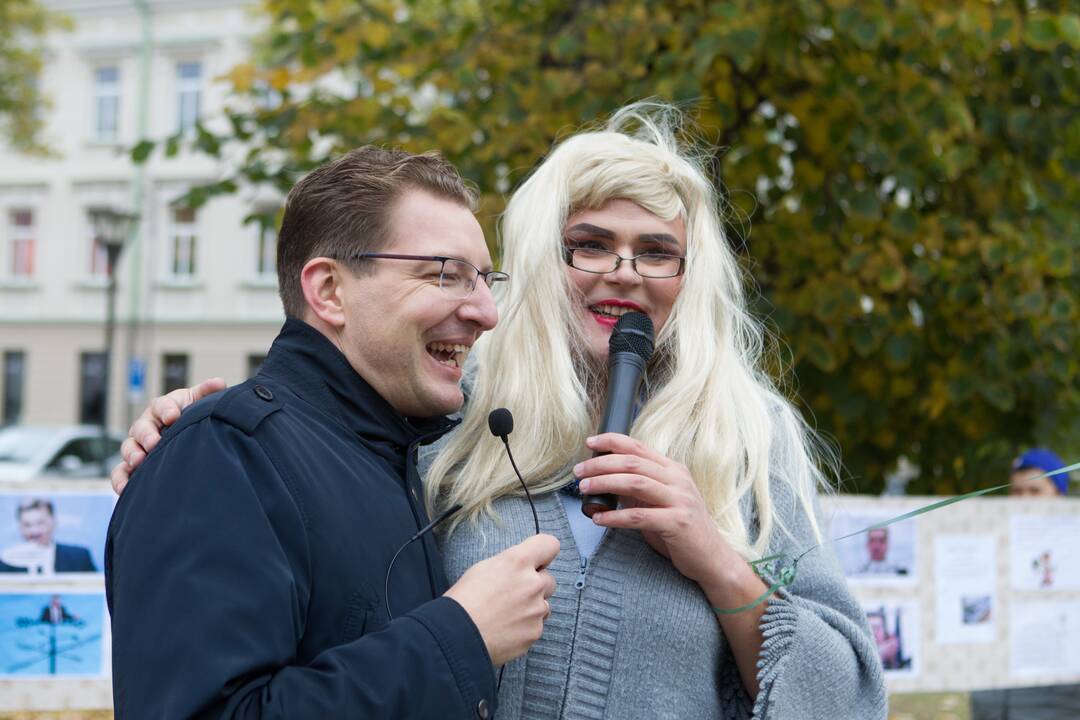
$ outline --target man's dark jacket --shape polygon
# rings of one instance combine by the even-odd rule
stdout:
[[[57,543],[55,547],[54,572],[85,572],[94,573],[98,571],[94,564],[89,550],[83,546],[69,545]],[[28,573],[28,568],[8,565],[0,561],[0,573]]]
[[[99,572],[94,565],[89,549],[81,546],[67,545],[57,543],[56,548],[54,567],[54,572]]]
[[[117,717],[178,718],[196,717],[291,718],[477,718],[493,714],[495,688],[491,662],[475,624],[459,604],[441,596],[447,585],[439,553],[429,533],[399,556],[390,581],[391,622],[384,608],[384,577],[394,552],[428,522],[415,465],[417,446],[447,432],[448,421],[413,424],[400,417],[353,369],[329,340],[305,323],[289,319],[256,378],[195,404],[166,432],[119,499],[108,533],[105,568],[108,603],[112,617],[114,698]]]

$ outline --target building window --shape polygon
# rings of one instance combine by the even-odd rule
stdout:
[[[104,424],[106,376],[105,352],[82,352],[80,356],[80,405],[79,422],[83,424],[100,425]]]
[[[190,131],[194,129],[198,121],[200,113],[202,80],[202,63],[197,61],[177,62],[176,71],[177,104],[178,112],[178,131],[182,133]]]
[[[119,68],[115,66],[103,66],[96,69],[94,73],[94,86],[93,129],[94,139],[100,142],[114,142],[118,139],[120,106],[120,75]]]
[[[13,424],[19,422],[22,413],[25,378],[25,353],[21,351],[5,351],[3,355],[2,380],[2,402],[0,402],[0,425]]]
[[[273,221],[260,220],[258,224],[258,234],[256,252],[256,276],[261,277],[276,277],[277,231]]]
[[[33,276],[34,267],[36,235],[34,223],[34,214],[32,210],[26,209],[16,209],[10,211],[8,221],[7,246],[4,250],[4,273],[10,277],[17,278],[28,278]]]
[[[169,269],[172,277],[189,278],[196,276],[197,266],[196,259],[197,241],[196,213],[194,209],[182,207],[172,208],[172,235],[170,245],[170,260]]]
[[[265,361],[267,356],[264,354],[251,354],[247,356],[247,377],[251,378],[258,374],[264,361]]]
[[[188,366],[189,366],[188,355],[184,354],[164,354],[163,359],[163,394],[167,394],[174,390],[188,387],[189,383]]]

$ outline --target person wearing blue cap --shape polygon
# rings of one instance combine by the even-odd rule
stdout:
[[[1057,454],[1047,448],[1034,448],[1022,454],[1014,461],[1012,466],[1010,494],[1014,496],[1043,497],[1067,496],[1069,479],[1068,472],[1047,477],[1047,473],[1052,473],[1066,466]]]

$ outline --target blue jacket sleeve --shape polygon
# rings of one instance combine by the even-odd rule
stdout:
[[[479,700],[494,694],[490,661],[477,629],[463,609],[450,598],[438,598],[391,622],[379,631],[322,652],[305,664],[297,662],[297,649],[304,632],[311,583],[305,527],[296,505],[274,466],[253,438],[224,423],[204,418],[171,437],[150,457],[119,501],[110,527],[106,555],[107,590],[113,625],[114,698],[117,717],[188,718],[375,718],[476,717]]]

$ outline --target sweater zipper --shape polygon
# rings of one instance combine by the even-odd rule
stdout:
[[[575,614],[575,620],[570,644],[571,650],[570,661],[567,666],[564,696],[559,718],[566,718],[566,711],[570,690],[571,669],[574,663],[574,650],[576,647],[576,637],[580,621],[581,593],[585,586],[586,578],[586,573],[588,562],[588,558],[582,558],[580,572],[574,586],[578,591],[576,601],[577,606]]]
[[[567,670],[563,703],[559,718],[565,718],[566,709],[570,690],[570,679],[571,669],[574,663],[574,654],[573,649],[576,648],[576,638],[578,627],[580,620],[580,610],[582,598],[581,591],[585,588],[588,563],[588,558],[582,556],[578,578],[575,581],[574,586],[577,591],[577,607],[570,646],[572,648],[570,660],[567,666]]]
[[[588,558],[582,557],[579,575],[573,586],[579,591],[585,588],[586,582],[586,574],[588,563]],[[579,605],[580,603],[580,596],[579,598]]]

